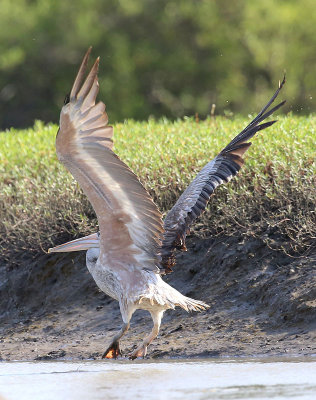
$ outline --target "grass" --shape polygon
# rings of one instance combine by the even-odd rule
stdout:
[[[316,236],[316,184],[316,116],[299,117],[289,114],[279,118],[278,123],[258,134],[248,152],[244,168],[233,181],[217,190],[206,212],[195,228],[201,235],[233,234],[259,236],[272,247],[278,247],[294,255],[300,254],[310,249]],[[44,125],[37,120],[33,128],[22,130],[13,129],[0,133],[1,176],[0,181],[0,241],[2,257],[11,261],[24,252],[35,254],[65,240],[95,231],[97,222],[92,208],[70,175],[56,158],[54,141],[58,127],[54,125]],[[197,122],[192,117],[172,122],[165,119],[142,122],[129,121],[115,125],[115,150],[140,178],[162,211],[166,212],[200,169],[211,159],[249,122],[250,118],[235,117],[231,120],[222,116]]]

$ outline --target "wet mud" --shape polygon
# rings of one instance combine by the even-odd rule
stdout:
[[[185,295],[207,302],[211,307],[205,312],[188,314],[181,309],[169,310],[165,314],[159,336],[149,348],[148,358],[188,357],[233,357],[293,355],[307,355],[316,354],[316,276],[315,272],[316,252],[307,257],[293,258],[281,252],[272,250],[260,239],[240,239],[232,237],[224,237],[213,239],[192,238],[188,239],[188,252],[179,254],[175,272],[165,279]],[[118,303],[99,291],[85,266],[85,253],[69,254],[42,255],[33,260],[26,257],[18,266],[10,267],[4,264],[0,268],[0,360],[12,360],[99,359],[122,323]],[[130,330],[121,342],[123,356],[128,356],[151,329],[152,322],[149,313],[138,310],[133,316]]]

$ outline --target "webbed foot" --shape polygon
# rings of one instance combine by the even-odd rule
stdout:
[[[133,352],[132,353],[129,357],[130,360],[133,360],[139,357],[145,357],[147,353],[147,346],[142,345]]]
[[[103,353],[102,358],[102,359],[106,358],[108,359],[112,359],[112,358],[116,359],[120,356],[122,355],[121,351],[119,347],[119,342],[113,342],[105,352]]]

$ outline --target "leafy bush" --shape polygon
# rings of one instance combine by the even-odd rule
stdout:
[[[316,161],[315,136],[316,116],[300,117],[289,115],[279,118],[279,122],[256,136],[247,156],[245,165],[238,176],[228,184],[217,189],[204,216],[194,228],[201,235],[246,235],[259,236],[273,248],[280,248],[292,254],[299,254],[310,249],[316,234],[316,215],[315,211],[316,197]],[[97,230],[97,222],[91,206],[71,176],[56,159],[54,142],[58,126],[37,122],[33,129],[19,130],[14,129],[0,134],[0,158],[7,161],[0,166],[0,241],[2,257],[12,262],[24,252],[35,254],[54,245]],[[201,168],[250,121],[237,116],[233,121],[223,117],[210,118],[197,122],[192,117],[172,122],[165,119],[158,120],[150,119],[146,122],[137,122],[130,120],[115,125],[115,148],[120,157],[134,170],[164,212],[171,208],[177,198]]]

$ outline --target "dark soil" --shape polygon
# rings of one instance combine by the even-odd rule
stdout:
[[[190,238],[187,243],[189,252],[179,254],[175,272],[166,278],[169,283],[186,295],[206,302],[212,306],[207,312],[188,314],[181,309],[166,311],[159,336],[150,347],[148,357],[156,358],[177,357],[222,357],[278,355],[305,355],[316,354],[316,276],[315,271],[316,253],[306,257],[294,258],[272,250],[260,239],[249,239],[242,241],[232,236],[213,239]],[[87,359],[99,358],[120,326],[121,320],[118,303],[99,291],[85,266],[85,253],[71,253],[67,254],[43,255],[33,260],[26,258],[17,267],[1,266],[0,271],[0,360],[12,360]],[[123,355],[128,355],[151,329],[151,318],[146,312],[138,311],[133,316],[130,332],[122,340]]]

